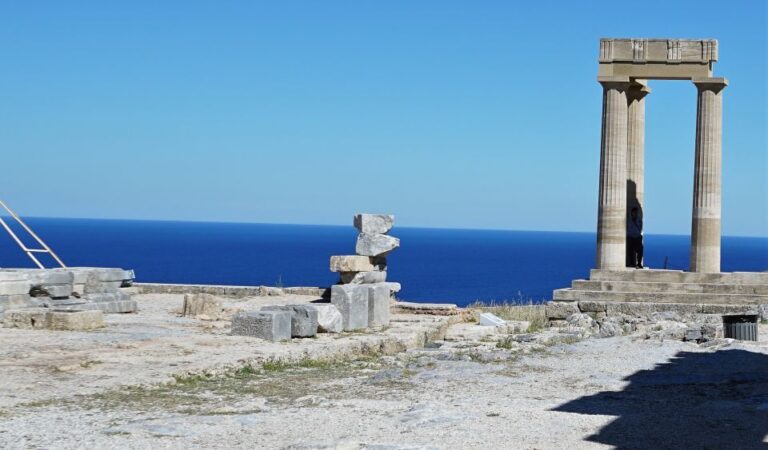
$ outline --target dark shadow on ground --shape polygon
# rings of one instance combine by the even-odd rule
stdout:
[[[620,449],[702,448],[713,449],[766,449],[765,438],[768,433],[768,355],[739,350],[722,350],[712,353],[680,352],[668,362],[649,370],[640,371],[626,378],[630,383],[624,390],[616,392],[603,392],[571,401],[554,409],[558,411],[585,414],[614,415],[619,417],[586,440],[614,446]]]

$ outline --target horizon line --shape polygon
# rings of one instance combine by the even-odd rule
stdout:
[[[157,219],[118,218],[80,217],[57,217],[28,215],[30,216],[21,216],[22,219],[42,219],[112,221],[145,222],[188,223],[213,224],[252,225],[273,225],[298,226],[341,227],[352,226],[343,224],[322,224],[300,223],[270,222],[261,222],[212,220]],[[416,226],[400,226],[396,228],[414,229],[454,230],[459,231],[490,231],[556,233],[596,234],[596,231],[570,230],[537,230],[525,229],[491,228],[452,227]],[[764,236],[756,235],[722,235],[721,237],[754,238],[761,239],[768,239],[768,235]],[[649,233],[649,235],[662,236],[690,236],[690,234],[672,233]],[[0,217],[9,217],[0,213]]]

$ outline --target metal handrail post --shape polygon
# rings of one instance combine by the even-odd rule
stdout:
[[[44,253],[50,254],[55,261],[63,268],[67,268],[63,262],[49,246],[30,229],[22,219],[1,200],[0,201],[0,206],[7,211],[16,222],[20,224],[27,233],[32,236],[39,245],[43,247],[43,250],[27,248],[5,221],[0,216],[0,225],[7,231],[20,247],[40,269],[44,268],[44,266],[33,254],[33,252]]]

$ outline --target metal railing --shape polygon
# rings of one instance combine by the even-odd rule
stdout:
[[[0,199],[0,206],[43,248],[28,248],[6,222],[1,215],[0,218],[0,224],[8,233],[19,246],[39,268],[44,269],[45,267],[34,254],[39,253],[48,253],[62,268],[66,268],[66,266],[62,261],[45,242],[32,231],[16,213],[12,210]]]

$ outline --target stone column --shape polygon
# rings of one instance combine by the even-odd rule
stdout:
[[[645,126],[645,96],[652,91],[647,87],[645,80],[636,80],[627,91],[628,110],[627,133],[627,208],[638,207],[642,213],[644,205],[644,148]]]
[[[628,77],[597,77],[603,88],[603,102],[598,220],[596,265],[598,269],[623,269],[625,265],[626,227],[627,134],[627,90],[630,84]]]
[[[722,148],[722,91],[727,85],[726,78],[693,78],[698,91],[693,203],[690,268],[691,272],[720,272],[721,208],[721,170]]]
[[[645,96],[651,92],[647,85],[647,80],[634,80],[627,92],[628,109],[627,136],[627,178],[626,183],[627,195],[626,199],[627,211],[627,220],[631,220],[630,210],[635,207],[639,209],[639,216],[642,220],[644,213],[644,148],[645,126]],[[628,247],[625,252],[626,258],[626,266],[634,266]]]

